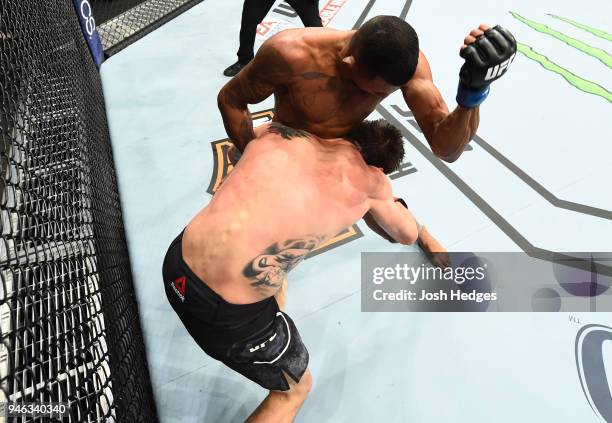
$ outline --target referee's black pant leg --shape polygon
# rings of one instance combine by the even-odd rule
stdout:
[[[286,0],[292,7],[297,13],[305,27],[322,27],[322,21],[320,17],[319,10],[319,0]]]
[[[240,35],[240,46],[237,55],[240,63],[247,63],[254,58],[254,46],[257,28],[258,24],[262,22],[266,15],[274,4],[274,0],[245,0],[243,5]]]

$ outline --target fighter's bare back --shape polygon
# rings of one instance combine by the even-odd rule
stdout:
[[[284,127],[290,133],[258,131],[260,136],[249,144],[240,161],[209,203],[187,226],[183,239],[183,256],[190,268],[214,290],[229,302],[240,304],[253,303],[273,294],[277,291],[287,272],[304,258],[306,254],[363,216],[371,206],[371,194],[379,191],[386,179],[380,170],[366,165],[357,149],[347,140],[324,140]]]

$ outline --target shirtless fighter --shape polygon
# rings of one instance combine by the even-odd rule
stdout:
[[[322,139],[303,131],[273,123],[256,128],[243,156],[207,206],[194,217],[182,233],[172,242],[163,264],[164,287],[169,301],[192,337],[207,354],[270,391],[266,398],[248,418],[247,422],[279,423],[292,421],[311,388],[312,378],[308,369],[308,353],[291,318],[283,312],[285,275],[304,259],[308,253],[369,212],[389,236],[404,244],[414,243],[417,237],[416,223],[403,201],[393,198],[390,181],[385,175],[397,169],[404,157],[403,140],[398,129],[381,120],[357,124],[344,138]]]
[[[458,105],[450,114],[444,100],[433,82],[431,70],[424,54],[420,51],[417,34],[408,23],[394,16],[378,16],[365,23],[356,31],[341,31],[328,28],[308,28],[283,31],[267,40],[260,48],[253,61],[223,87],[218,96],[218,103],[228,135],[240,152],[254,138],[252,119],[247,105],[258,103],[273,94],[275,98],[275,120],[291,127],[305,130],[324,138],[341,137],[370,114],[380,101],[399,88],[435,155],[451,163],[459,157],[476,131],[479,123],[479,106],[489,94],[489,84],[502,76],[510,65],[516,53],[516,42],[510,32],[500,26],[490,28],[484,24],[469,33],[459,54],[466,60],[461,69],[457,100]],[[423,228],[420,232],[419,243],[426,253],[444,250]]]
[[[275,96],[275,120],[293,128],[306,130],[323,138],[341,137],[370,114],[382,100],[397,89],[401,90],[406,101],[434,153],[443,160],[453,162],[459,157],[479,125],[479,106],[489,93],[489,85],[504,74],[516,54],[516,42],[510,32],[500,26],[490,28],[484,24],[469,33],[459,54],[466,60],[460,71],[460,80],[457,97],[458,106],[450,113],[440,93],[433,82],[431,70],[424,54],[420,51],[417,34],[409,24],[395,16],[378,16],[365,23],[358,31],[341,31],[328,28],[310,28],[285,30],[267,40],[259,49],[253,61],[223,87],[218,96],[218,103],[227,133],[240,152],[254,136],[248,105],[261,102],[271,95]]]

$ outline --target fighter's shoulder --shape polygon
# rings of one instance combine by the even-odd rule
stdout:
[[[280,32],[269,39],[261,46],[260,51],[269,55],[271,54],[282,59],[289,64],[294,64],[308,57],[308,46],[304,39],[301,29],[289,29]]]
[[[367,192],[368,196],[372,199],[380,200],[385,199],[392,195],[392,190],[391,185],[389,179],[382,170],[376,167],[372,166],[366,165],[367,169],[365,170],[367,177]]]

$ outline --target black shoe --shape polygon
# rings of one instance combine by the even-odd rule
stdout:
[[[239,73],[248,63],[242,63],[238,61],[224,70],[223,75],[230,77],[232,77]]]

